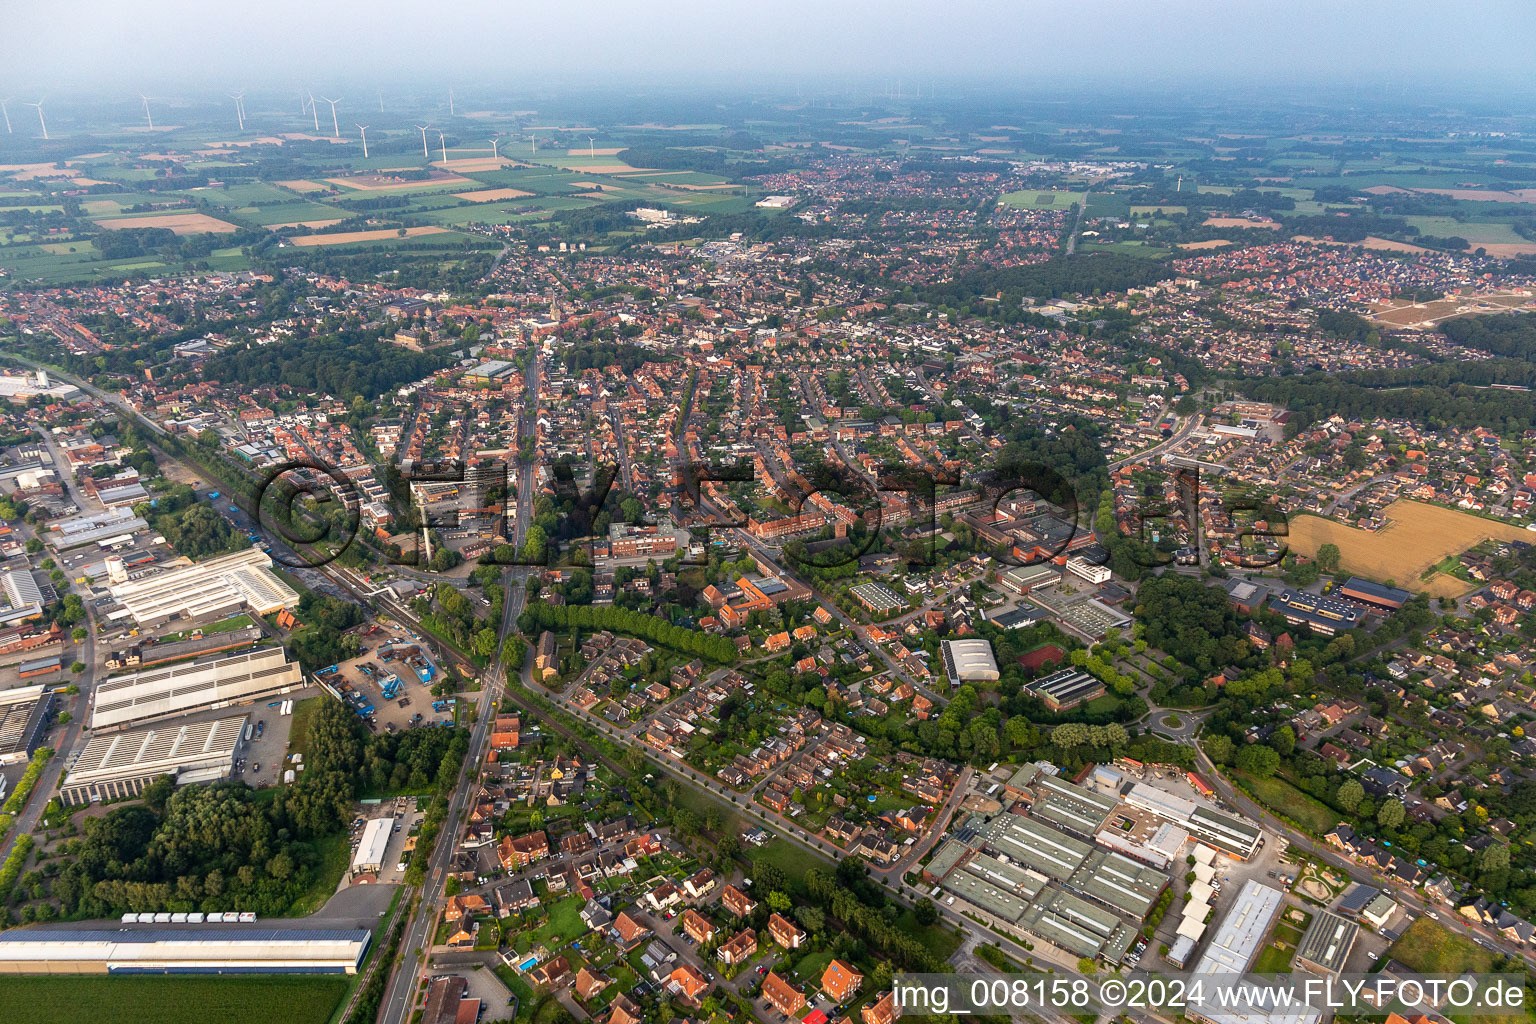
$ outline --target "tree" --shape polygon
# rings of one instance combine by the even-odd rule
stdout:
[[[1354,813],[1359,806],[1365,795],[1364,788],[1358,780],[1350,779],[1341,784],[1335,796],[1336,803],[1348,813]]]
[[[914,916],[918,924],[925,927],[931,926],[938,921],[939,915],[938,909],[931,899],[924,897],[916,902],[914,906]]]
[[[1479,862],[1480,869],[1485,872],[1507,869],[1510,864],[1510,851],[1508,846],[1501,843],[1494,843],[1483,849]]]
[[[1234,752],[1234,744],[1230,737],[1223,734],[1217,734],[1206,737],[1203,743],[1205,752],[1212,762],[1219,765],[1230,762]]]
[[[1392,799],[1383,803],[1377,813],[1377,820],[1383,827],[1395,828],[1401,825],[1405,819],[1406,813],[1402,800]]]
[[[1280,757],[1272,748],[1259,744],[1248,744],[1238,751],[1234,759],[1235,766],[1240,770],[1258,779],[1270,778],[1279,769]]]
[[[1319,548],[1314,559],[1318,567],[1322,572],[1329,573],[1335,572],[1339,566],[1341,555],[1339,547],[1333,543],[1324,543]]]

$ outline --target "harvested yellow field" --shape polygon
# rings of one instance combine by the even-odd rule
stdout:
[[[571,156],[612,156],[617,154],[622,151],[622,147],[607,148],[599,147],[594,148],[590,147],[569,148],[566,155]]]
[[[294,245],[307,247],[336,245],[402,237],[398,228],[300,236],[289,239]],[[442,233],[446,233],[447,229],[436,226],[418,226],[405,229],[405,237],[414,237]]]
[[[299,192],[322,192],[328,190],[328,186],[304,179],[279,180],[274,184]]]
[[[343,218],[333,218],[331,219],[323,219],[273,224],[265,226],[270,230],[276,230],[290,228],[302,228],[315,230],[340,223]]]
[[[234,225],[202,213],[180,213],[129,217],[94,221],[98,226],[107,229],[152,228],[166,228],[179,235],[199,233],[233,233],[238,229]]]
[[[1289,521],[1288,547],[1306,556],[1314,556],[1324,542],[1338,545],[1343,570],[1417,591],[1425,590],[1435,597],[1456,597],[1472,588],[1468,583],[1455,577],[1437,573],[1425,582],[1420,575],[1448,556],[1457,555],[1488,539],[1533,541],[1536,535],[1522,528],[1451,509],[1400,498],[1383,511],[1388,524],[1377,532],[1365,531],[1310,514],[1296,516]]]
[[[454,193],[454,197],[472,202],[491,202],[514,199],[529,196],[533,193],[512,188],[497,188],[485,190],[459,193]]]
[[[398,189],[425,189],[434,186],[468,185],[475,184],[474,180],[454,174],[436,171],[429,178],[404,180],[374,174],[351,177],[333,177],[324,180],[333,184],[362,191],[386,191]]]
[[[1217,248],[1232,244],[1229,240],[1223,239],[1211,239],[1192,242],[1178,243],[1179,249],[1192,250],[1197,250]]]

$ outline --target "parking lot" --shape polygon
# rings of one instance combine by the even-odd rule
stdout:
[[[327,682],[339,688],[348,687],[373,707],[374,726],[381,731],[400,731],[425,725],[452,724],[454,720],[453,704],[445,704],[443,710],[435,710],[430,688],[442,678],[443,669],[424,642],[417,639],[418,634],[383,619],[372,633],[360,634],[363,651],[358,657],[338,664],[336,673],[325,677]],[[390,675],[398,679],[399,688],[393,697],[386,699],[383,691]],[[418,665],[404,658],[414,646]],[[424,667],[431,679],[423,680],[420,673]]]

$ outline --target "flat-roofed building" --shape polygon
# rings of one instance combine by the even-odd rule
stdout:
[[[990,642],[984,639],[974,638],[969,639],[942,641],[942,655],[946,673],[950,680],[957,683],[975,681],[998,681],[999,673]]]
[[[1190,837],[1188,832],[1177,824],[1142,808],[1123,802],[1095,837],[1097,843],[1164,871],[1177,858]]]
[[[1263,832],[1259,827],[1235,817],[1201,805],[1196,807],[1189,817],[1186,826],[1193,838],[1240,860],[1249,860],[1254,854],[1263,840]]]
[[[44,598],[42,592],[30,570],[23,568],[0,573],[0,592],[6,601],[0,609],[0,625],[9,626],[18,623],[41,618],[44,606]]]
[[[1115,798],[1098,793],[1054,775],[1042,775],[1036,783],[1036,796],[1031,807],[1031,815],[1085,839],[1090,839],[1099,832],[1112,815],[1119,802]]]
[[[148,523],[127,508],[111,508],[99,513],[90,513],[49,522],[47,532],[42,538],[56,550],[61,551],[121,535],[131,535],[148,529]]]
[[[179,784],[217,781],[230,777],[249,716],[239,715],[210,721],[93,735],[60,787],[60,801],[69,806],[136,796],[159,777],[170,776]]]
[[[1101,957],[1112,963],[1119,963],[1137,934],[1122,922],[1118,916],[1106,909],[1056,886],[1044,889],[1019,921],[1019,927],[1079,957]]]
[[[1033,901],[1050,881],[1046,876],[1025,866],[983,853],[979,853],[965,864],[959,873],[969,873],[990,883],[1001,887],[1026,901]]]
[[[1293,625],[1305,624],[1318,633],[1330,636],[1359,626],[1364,614],[1360,606],[1352,602],[1286,588],[1273,595],[1270,601],[1271,608],[1283,616]]]
[[[1318,974],[1335,975],[1341,971],[1359,931],[1359,925],[1327,910],[1316,910],[1309,927],[1296,949],[1295,963]]]
[[[1037,564],[1013,567],[1000,573],[998,577],[999,583],[1018,594],[1022,595],[1032,590],[1058,584],[1061,579],[1061,570],[1049,562],[1044,562]]]
[[[296,690],[304,686],[299,663],[289,661],[283,648],[269,648],[245,653],[171,665],[110,678],[97,685],[90,729],[119,729],[200,710],[222,708]]]
[[[1337,592],[1341,597],[1368,606],[1374,610],[1393,611],[1401,608],[1412,596],[1409,591],[1376,583],[1356,577],[1352,577],[1339,587]]]
[[[51,717],[55,699],[50,687],[39,684],[0,691],[0,766],[27,761],[41,743]]]
[[[988,849],[1032,868],[1057,881],[1064,881],[1074,873],[1093,849],[1090,844],[1074,838],[1040,821],[1012,814],[1003,814],[984,825],[980,831]]]
[[[1253,880],[1245,882],[1228,913],[1215,928],[1204,953],[1191,971],[1195,975],[1238,975],[1246,973],[1254,962],[1269,928],[1283,905],[1283,893]],[[1248,982],[1239,982],[1239,987],[1252,990],[1250,994],[1233,1000],[1234,1007],[1217,1007],[1217,1000],[1208,1000],[1191,1015],[1210,1024],[1316,1024],[1320,1017],[1319,1012],[1305,1006],[1285,1007],[1274,1005],[1274,997],[1265,989]]]
[[[193,925],[182,927],[99,929],[34,927],[10,930],[0,935],[0,974],[155,974],[278,973],[355,974],[369,944],[370,934],[366,929],[279,929],[239,926]]]
[[[1170,875],[1111,851],[1095,850],[1065,883],[1072,890],[1138,921],[1145,920],[1170,882]]]
[[[1106,694],[1106,688],[1102,681],[1088,673],[1074,668],[1060,670],[1025,684],[1024,689],[1030,694],[1040,699],[1053,711],[1064,711]]]
[[[395,818],[391,816],[371,818],[365,826],[352,862],[351,869],[354,875],[362,873],[381,871],[384,864],[386,850]]]
[[[1016,923],[1029,906],[1029,900],[988,879],[972,873],[968,869],[949,873],[940,884],[945,891],[971,904],[980,911],[1011,924]]]
[[[891,589],[878,582],[868,582],[850,588],[849,592],[870,614],[881,615],[907,607],[905,601]]]
[[[111,615],[112,619],[131,618],[140,626],[156,626],[178,618],[197,620],[246,610],[261,616],[298,606],[299,595],[271,571],[272,559],[255,546],[250,549],[108,585],[113,598],[123,607]]]

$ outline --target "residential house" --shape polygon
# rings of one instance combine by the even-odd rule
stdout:
[[[806,941],[806,933],[796,925],[778,913],[774,913],[769,918],[767,928],[771,939],[778,945],[787,950],[796,950]]]
[[[787,980],[771,970],[764,978],[762,992],[763,998],[780,1013],[794,1017],[806,1004],[805,996]]]

